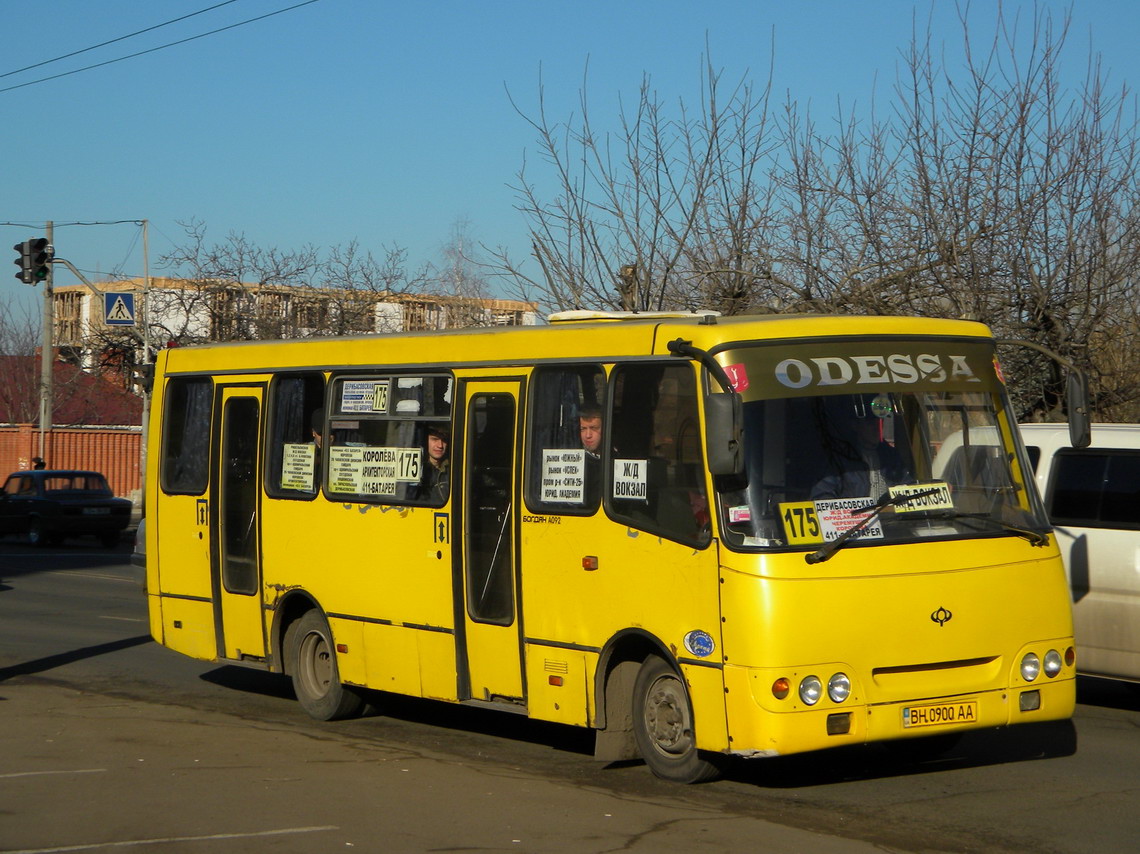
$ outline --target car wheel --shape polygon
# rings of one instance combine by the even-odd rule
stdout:
[[[317,609],[308,611],[289,630],[286,636],[290,650],[288,658],[292,665],[291,677],[297,699],[308,714],[316,720],[329,721],[359,716],[365,709],[365,701],[360,694],[340,682],[333,639],[327,622]]]
[[[29,521],[28,534],[28,540],[31,545],[38,547],[45,547],[48,543],[48,538],[43,528],[42,522],[38,519],[33,519]]]

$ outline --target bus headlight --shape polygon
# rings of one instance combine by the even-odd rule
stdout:
[[[1022,678],[1027,682],[1033,682],[1038,676],[1040,672],[1040,661],[1038,657],[1035,653],[1029,652],[1022,658],[1020,669]]]
[[[836,703],[842,703],[849,697],[851,690],[851,686],[850,681],[846,674],[840,672],[832,675],[829,680],[828,685],[828,695],[831,700]]]
[[[1062,668],[1062,659],[1059,652],[1051,649],[1046,654],[1044,658],[1044,673],[1050,678],[1057,676],[1060,672]]]
[[[799,694],[800,698],[805,705],[812,706],[818,702],[822,694],[822,685],[821,680],[817,677],[813,675],[804,678],[800,683],[799,688]]]

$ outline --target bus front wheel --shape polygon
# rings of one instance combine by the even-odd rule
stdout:
[[[722,773],[722,764],[696,750],[691,704],[682,678],[665,659],[651,655],[641,666],[634,687],[633,729],[638,750],[653,773],[660,778],[681,783],[695,783],[714,779]]]
[[[334,644],[328,623],[317,610],[310,610],[288,628],[286,644],[291,651],[292,670],[291,675],[296,697],[306,712],[315,720],[330,721],[357,716],[364,710],[365,702],[360,695],[340,682]]]

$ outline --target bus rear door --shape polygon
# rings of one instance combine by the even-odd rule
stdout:
[[[261,593],[259,475],[260,418],[264,387],[260,386],[218,387],[215,408],[215,462],[211,506],[216,514],[210,526],[215,533],[211,551],[211,578],[214,596],[219,656],[230,659],[265,658],[266,646]]]

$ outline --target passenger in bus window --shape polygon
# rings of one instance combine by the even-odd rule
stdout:
[[[311,415],[310,420],[311,442],[316,446],[318,458],[321,447],[324,416],[324,412],[320,409],[315,409]]]
[[[831,451],[828,455],[829,473],[816,482],[811,491],[812,500],[868,497],[873,501],[879,501],[890,486],[907,481],[907,477],[901,457],[896,449],[882,439],[881,419],[867,411],[860,417],[849,414],[828,426]]]
[[[433,504],[442,504],[446,502],[450,489],[449,452],[450,431],[446,425],[432,424],[427,427],[426,450],[427,463],[421,483],[419,497]]]
[[[324,425],[324,409],[318,408],[311,413],[310,420],[310,427],[311,443],[314,447],[313,454],[313,475],[311,489],[305,491],[319,492],[322,479],[322,444]]]
[[[593,507],[597,505],[601,493],[602,473],[602,442],[603,428],[602,413],[600,407],[588,405],[579,410],[579,434],[582,446],[585,451],[585,494],[587,506]]]

